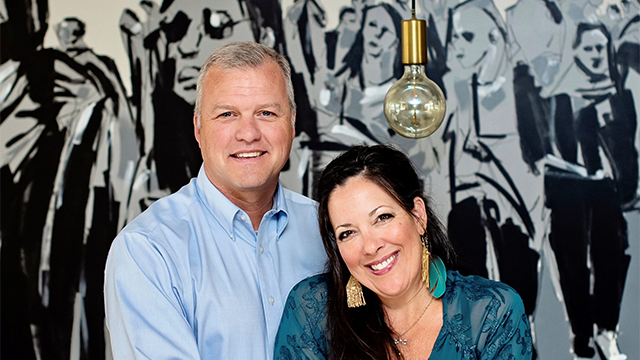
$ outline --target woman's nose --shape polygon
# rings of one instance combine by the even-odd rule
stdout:
[[[384,241],[374,232],[368,232],[363,234],[364,242],[364,253],[367,255],[373,255],[377,253],[380,249],[384,247]]]

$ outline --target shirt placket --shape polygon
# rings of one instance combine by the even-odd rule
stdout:
[[[277,222],[274,216],[274,212],[270,211],[265,215],[265,219],[257,234],[256,253],[258,275],[261,291],[262,301],[267,327],[267,338],[273,337],[279,325],[280,315],[283,307],[274,256],[277,256],[277,252],[270,251],[274,246],[277,241]]]

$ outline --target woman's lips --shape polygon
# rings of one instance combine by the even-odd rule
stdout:
[[[368,265],[369,268],[376,274],[381,275],[387,272],[392,268],[396,261],[398,257],[399,252],[396,252],[378,262]]]

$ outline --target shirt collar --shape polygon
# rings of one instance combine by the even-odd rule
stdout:
[[[199,171],[196,181],[199,196],[207,209],[226,232],[229,237],[235,241],[235,237],[231,236],[233,233],[233,222],[238,212],[244,211],[233,203],[214,186],[208,178],[204,169],[204,165],[202,165]],[[272,209],[264,215],[273,214],[277,222],[277,231],[278,239],[288,222],[288,218],[287,203],[282,185],[279,180],[276,191],[274,196]]]

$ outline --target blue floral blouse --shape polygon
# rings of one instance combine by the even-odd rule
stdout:
[[[448,271],[445,293],[443,297],[443,325],[439,333],[429,359],[480,359],[515,360],[532,358],[532,341],[530,328],[521,298],[511,287],[502,283],[475,276],[462,276],[456,271]],[[288,297],[275,343],[274,360],[285,360],[294,359],[307,360],[325,359],[328,357],[329,343],[327,328],[327,294],[326,273],[305,279],[294,287]]]

